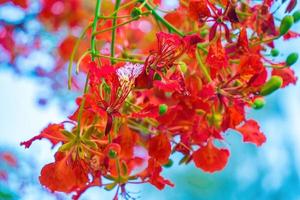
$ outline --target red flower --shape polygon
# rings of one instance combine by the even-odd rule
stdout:
[[[154,50],[150,51],[150,55],[147,58],[145,62],[145,68],[148,73],[151,67],[152,70],[165,71],[165,69],[169,69],[173,65],[174,61],[184,54],[186,52],[195,47],[198,42],[200,42],[200,38],[199,37],[195,35],[187,36],[183,38],[175,34],[170,34],[162,32],[160,32],[156,34],[157,38],[157,43],[158,45],[156,50]]]
[[[99,108],[106,112],[111,113],[116,113],[130,92],[134,85],[135,78],[137,78],[141,73],[143,69],[143,65],[127,63],[123,66],[117,69],[112,66],[107,65],[100,68],[94,63],[90,63],[90,81],[91,91],[87,94],[92,101],[94,106]]]

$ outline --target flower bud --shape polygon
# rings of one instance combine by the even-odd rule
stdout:
[[[220,128],[221,125],[223,120],[223,115],[220,113],[211,113],[213,114],[209,114],[207,115],[209,123],[209,124],[218,128]]]
[[[183,72],[181,73],[185,73],[187,70],[187,66],[185,62],[180,61],[179,64],[180,70]]]
[[[110,149],[108,153],[108,157],[113,159],[117,157],[117,152],[113,150]]]
[[[162,115],[166,113],[168,109],[168,106],[165,104],[160,104],[159,107],[159,114]]]
[[[268,95],[272,93],[281,87],[283,82],[282,78],[278,76],[272,76],[269,81],[266,82],[262,87],[260,93],[260,95],[264,96]]]
[[[294,23],[298,22],[300,19],[300,10],[297,11],[293,13]]]
[[[282,20],[279,28],[280,36],[281,36],[287,33],[293,24],[294,22],[294,17],[290,15],[285,16]]]
[[[290,66],[296,63],[298,59],[298,53],[293,53],[289,54],[289,55],[286,60],[286,65],[289,66]]]
[[[277,49],[273,49],[271,50],[271,54],[273,57],[277,57],[279,54],[279,50]]]
[[[201,37],[203,37],[203,38],[209,33],[208,29],[205,29],[200,32]]]
[[[256,109],[260,109],[264,107],[265,103],[265,102],[264,98],[256,98],[253,103],[252,106],[252,108]]]
[[[140,17],[141,13],[142,15],[142,10],[140,8],[136,7],[135,6],[131,12],[131,14],[130,14],[132,18],[135,18]]]
[[[121,152],[121,148],[119,144],[115,143],[112,143],[108,145],[105,150],[107,156],[112,159],[116,158],[120,153]]]
[[[168,159],[170,160],[164,165],[162,165],[166,168],[168,168],[172,166],[173,164],[173,160],[172,159]]]

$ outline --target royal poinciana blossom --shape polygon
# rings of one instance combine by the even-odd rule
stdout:
[[[72,4],[62,1],[50,1],[46,0],[40,16],[41,20],[51,24],[50,29],[57,29],[65,23],[71,30],[73,26],[85,26],[79,38],[69,36],[59,47],[60,60],[69,59],[69,87],[77,89],[84,88],[83,94],[75,100],[78,107],[68,119],[58,124],[50,124],[37,136],[21,144],[28,148],[34,140],[47,139],[55,146],[60,146],[55,155],[55,161],[44,166],[39,177],[41,184],[53,192],[72,193],[75,200],[88,188],[97,186],[109,190],[116,188],[115,200],[121,195],[127,199],[126,184],[149,183],[161,190],[167,185],[173,186],[172,182],[161,176],[161,171],[172,164],[171,155],[177,151],[182,157],[180,164],[194,163],[195,167],[207,172],[214,172],[224,169],[231,154],[223,134],[231,128],[241,135],[243,142],[251,143],[260,146],[267,141],[256,120],[246,117],[246,109],[251,108],[258,109],[264,106],[264,97],[283,87],[296,83],[297,79],[291,67],[297,60],[298,54],[290,54],[286,60],[274,59],[279,53],[273,40],[281,39],[288,40],[300,36],[291,29],[292,25],[300,20],[299,11],[292,12],[297,2],[292,0],[288,4],[286,10],[287,15],[280,21],[276,22],[272,6],[274,2],[270,0],[259,2],[246,1],[240,2],[225,0],[220,1],[206,0],[181,1],[177,9],[169,12],[163,17],[159,14],[155,4],[159,5],[161,1],[103,1],[97,0],[94,15],[90,20],[83,20],[86,13],[80,10],[81,1],[74,0]],[[77,73],[86,74],[86,83],[84,87],[79,84],[77,76],[73,76],[73,67],[75,60]],[[66,15],[70,10],[74,11],[74,16]]]

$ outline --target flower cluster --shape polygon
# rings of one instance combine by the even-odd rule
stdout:
[[[271,9],[274,2],[266,0],[255,4],[249,1],[230,1],[198,0],[182,1],[177,9],[168,13],[163,17],[157,12],[153,3],[146,1],[115,1],[113,8],[108,7],[113,4],[104,1],[101,10],[101,1],[97,0],[94,17],[75,43],[71,55],[69,67],[69,87],[74,86],[72,71],[74,56],[79,51],[83,51],[77,59],[77,73],[87,74],[83,94],[76,99],[77,109],[66,121],[56,124],[50,124],[37,136],[21,144],[28,148],[34,140],[47,139],[55,146],[61,145],[55,155],[55,161],[44,166],[39,177],[41,184],[54,192],[74,193],[73,198],[78,199],[88,188],[97,186],[110,190],[117,188],[115,199],[120,195],[127,197],[126,184],[149,183],[162,190],[166,185],[173,186],[172,182],[161,176],[162,168],[172,166],[171,155],[176,152],[182,155],[181,164],[194,163],[196,167],[206,172],[213,172],[221,170],[226,166],[230,153],[223,134],[230,129],[240,133],[244,141],[260,146],[266,141],[265,135],[261,132],[259,124],[253,119],[247,119],[246,108],[261,109],[264,104],[264,97],[290,84],[295,84],[297,79],[291,67],[297,60],[299,54],[291,53],[284,62],[274,59],[279,53],[273,41],[277,39],[292,39],[300,35],[290,30],[293,24],[300,20],[300,15],[298,11],[284,17],[279,26],[276,26],[274,14]],[[48,7],[44,8],[42,17],[52,22],[55,27],[64,22],[74,25],[81,16],[79,10],[74,8],[74,15],[65,17],[60,7],[65,5],[69,9],[78,4],[65,4],[61,1],[51,1],[51,10],[55,9],[63,21],[46,12]],[[86,48],[77,48],[85,36],[91,44]],[[285,12],[291,12],[296,2],[291,0]],[[148,20],[149,14],[154,17]],[[147,26],[153,27],[148,31]]]

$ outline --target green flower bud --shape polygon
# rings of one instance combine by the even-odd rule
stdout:
[[[287,33],[293,24],[294,22],[294,17],[290,15],[285,16],[282,20],[279,28],[280,36],[281,36]]]
[[[277,49],[273,49],[271,50],[271,54],[273,57],[277,57],[279,54],[279,50]]]
[[[300,10],[297,11],[293,13],[294,23],[298,22],[300,19]]]
[[[159,107],[159,114],[162,115],[166,113],[168,109],[168,106],[165,104],[160,104]]]
[[[298,57],[298,53],[293,53],[289,54],[289,55],[286,60],[286,65],[289,66],[290,66],[296,63],[298,59],[299,55]]]
[[[142,15],[142,10],[140,8],[136,7],[134,9],[133,7],[133,11],[132,9],[130,16],[131,15],[132,18],[140,17],[141,13]]]
[[[162,80],[161,76],[157,73],[155,73],[153,79],[156,80]]]
[[[208,29],[205,29],[200,32],[201,37],[205,37],[209,32]]]
[[[180,69],[184,74],[187,70],[187,66],[185,62],[180,61],[179,64]]]
[[[171,159],[169,159],[168,163],[167,163],[164,165],[162,165],[166,168],[168,168],[172,166],[173,164],[173,160]]]
[[[260,95],[264,96],[268,95],[272,93],[281,87],[283,82],[282,78],[278,76],[272,76],[269,81],[266,82],[262,87],[260,93]]]
[[[113,150],[109,150],[108,154],[109,158],[113,159],[117,157],[117,152],[116,152]]]
[[[265,103],[265,102],[264,98],[256,98],[253,103],[252,106],[252,108],[256,109],[260,109],[264,107]]]

